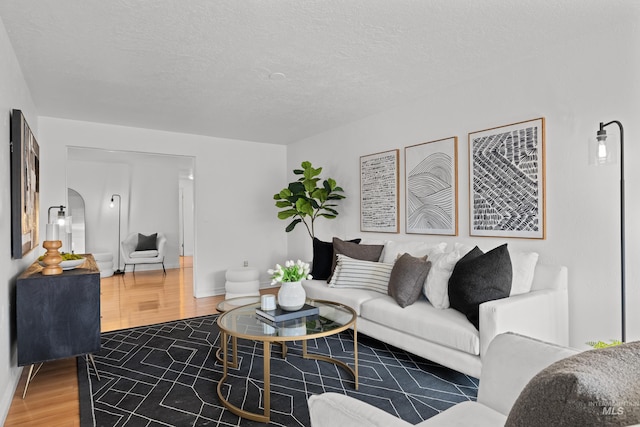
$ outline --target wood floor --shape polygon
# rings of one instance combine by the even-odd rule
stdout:
[[[193,297],[193,269],[190,257],[181,258],[181,269],[168,269],[165,277],[161,271],[143,271],[101,279],[101,328],[103,332],[216,313],[216,305],[223,300],[223,296],[210,297],[197,299]],[[26,397],[22,399],[28,368],[24,369],[4,426],[80,426],[76,361],[75,357],[46,363],[29,386]],[[276,291],[272,289],[266,292]]]

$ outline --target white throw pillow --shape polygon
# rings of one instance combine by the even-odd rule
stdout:
[[[511,286],[510,296],[527,293],[531,290],[535,269],[539,256],[539,254],[535,252],[510,252],[510,256],[512,265],[513,273],[512,288]]]
[[[371,245],[382,245],[384,246],[379,259],[378,261],[381,262],[384,257],[385,248],[388,241],[384,240],[374,239],[370,239],[362,238],[360,244]]]
[[[429,243],[421,241],[409,241],[405,242],[387,241],[382,255],[381,262],[388,263],[393,263],[398,257],[405,253],[407,253],[414,257],[422,257],[427,255],[430,259],[432,255],[439,253],[443,253],[447,246],[446,242],[435,243]]]
[[[425,281],[423,289],[425,295],[434,307],[440,309],[445,309],[450,307],[448,293],[448,281],[457,262],[473,248],[472,246],[464,245],[456,243],[453,251],[435,254],[429,256],[432,266]]]
[[[332,277],[329,283],[329,287],[342,288],[361,288],[376,291],[386,295],[388,292],[388,284],[391,272],[393,268],[393,263],[385,263],[359,260],[348,257],[342,254],[338,254],[336,268]]]

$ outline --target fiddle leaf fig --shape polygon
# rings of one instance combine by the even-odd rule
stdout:
[[[302,176],[273,196],[277,208],[284,209],[278,213],[278,219],[295,218],[287,226],[285,231],[290,232],[300,223],[304,224],[311,238],[314,238],[314,221],[319,217],[331,219],[337,216],[336,204],[327,204],[328,201],[344,200],[343,189],[339,187],[334,179],[330,178],[323,180],[319,177],[323,167],[313,168],[311,162],[305,161],[301,163],[302,169],[294,169],[293,174]],[[321,181],[322,186],[318,186]]]

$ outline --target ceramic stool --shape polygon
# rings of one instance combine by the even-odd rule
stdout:
[[[246,267],[240,267],[242,268],[228,269],[226,272],[225,295],[225,299],[228,299],[247,296],[259,296],[259,273],[257,269]]]
[[[92,253],[93,256],[100,271],[100,278],[113,276],[114,272],[113,265],[113,257],[112,253]]]

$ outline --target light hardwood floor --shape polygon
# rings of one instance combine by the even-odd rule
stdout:
[[[161,271],[143,271],[101,279],[101,328],[103,332],[216,313],[216,305],[223,300],[222,296],[195,299],[192,292],[193,274],[191,258],[186,257],[181,259],[181,269],[169,269],[165,277]],[[24,369],[4,426],[79,426],[79,407],[76,362],[74,357],[45,363],[28,388],[26,399],[22,397],[28,369]],[[278,289],[268,289],[269,294]]]

